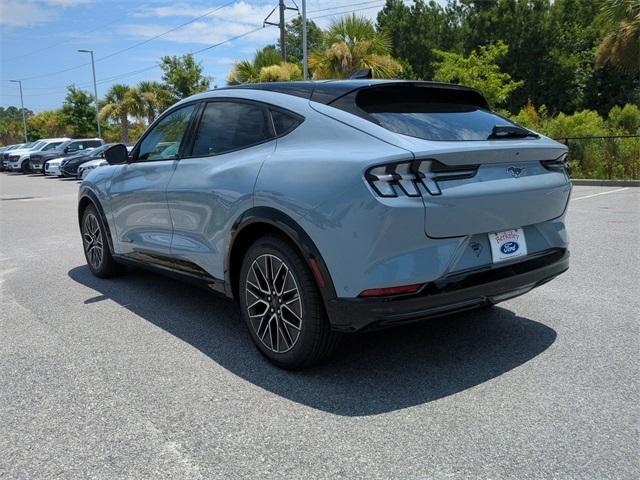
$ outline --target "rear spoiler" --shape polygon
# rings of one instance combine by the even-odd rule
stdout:
[[[345,109],[346,104],[343,100],[347,97],[352,98],[355,105],[355,95],[361,93],[365,95],[417,95],[417,98],[426,97],[442,102],[462,103],[482,108],[489,109],[487,102],[480,91],[469,87],[444,83],[421,81],[382,80],[360,79],[317,81],[279,82],[248,84],[228,87],[224,89],[254,89],[270,91],[301,97],[311,101],[333,106],[337,108]]]

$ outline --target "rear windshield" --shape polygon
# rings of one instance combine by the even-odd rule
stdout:
[[[482,105],[472,102],[469,96],[440,89],[393,88],[389,89],[362,90],[356,97],[356,105],[369,115],[371,119],[390,131],[427,140],[446,141],[469,141],[490,139],[495,127],[504,127],[515,126],[515,124],[488,110],[486,104]]]

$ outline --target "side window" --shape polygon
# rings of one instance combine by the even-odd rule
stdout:
[[[72,143],[68,145],[68,153],[77,152],[84,149],[85,147],[84,142],[78,141],[80,142],[72,142]]]
[[[274,137],[271,127],[267,109],[259,105],[249,103],[225,101],[217,101],[208,103],[203,113],[194,142],[192,156],[203,156],[214,155],[252,146]]]
[[[85,148],[96,148],[101,146],[102,144],[100,141],[96,140],[90,140],[85,143]]]
[[[298,126],[302,121],[299,117],[277,110],[272,110],[271,112],[273,120],[276,133],[277,136],[281,136],[287,134]]]
[[[157,124],[153,128],[145,137],[141,143],[137,157],[137,161],[148,161],[172,159],[177,157],[188,127],[190,118],[196,107],[195,104],[178,109],[165,117]]]
[[[52,142],[54,143],[47,144],[43,149],[43,151],[46,151],[54,149],[59,146],[62,142]]]

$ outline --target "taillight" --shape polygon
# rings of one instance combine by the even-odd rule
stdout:
[[[562,171],[569,175],[571,174],[571,169],[570,165],[568,161],[568,155],[569,154],[565,153],[558,158],[553,160],[541,161],[541,163],[547,170],[556,171]]]
[[[407,162],[400,162],[376,166],[367,170],[365,178],[377,194],[382,197],[396,197],[400,195],[404,195],[412,197],[421,196],[420,186],[424,187],[430,195],[442,194],[437,182],[473,177],[477,173],[478,166],[447,166],[435,160],[414,160]]]

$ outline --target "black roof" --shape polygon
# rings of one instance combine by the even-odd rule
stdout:
[[[221,89],[253,89],[270,91],[292,95],[328,105],[337,99],[357,90],[370,87],[396,85],[400,86],[424,88],[438,90],[465,92],[474,99],[474,104],[486,105],[486,101],[478,90],[468,87],[453,84],[424,81],[390,80],[361,80],[352,79],[346,80],[300,81],[245,84],[225,87]]]

